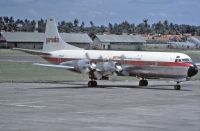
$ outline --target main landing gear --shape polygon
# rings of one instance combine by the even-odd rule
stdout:
[[[88,81],[88,87],[97,87],[97,83],[96,78],[94,74],[94,71],[96,70],[91,70],[89,77],[89,78],[92,80]]]
[[[174,89],[176,90],[180,90],[181,88],[180,84],[179,83],[181,82],[177,82],[177,85],[174,85]]]
[[[88,81],[88,87],[97,87],[97,82],[94,80],[90,80],[92,81]]]
[[[148,81],[144,79],[143,79],[139,81],[139,86],[148,86]]]

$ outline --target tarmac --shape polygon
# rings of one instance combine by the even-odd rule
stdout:
[[[150,81],[148,87],[138,87],[138,82],[134,81],[119,81],[115,82],[107,81],[99,82],[99,87],[93,88],[87,88],[87,82],[74,82],[40,83],[0,83],[0,130],[5,131],[75,131],[161,131],[200,131],[200,81],[191,81],[182,83],[182,88],[180,91],[172,89],[173,82],[155,81]]]

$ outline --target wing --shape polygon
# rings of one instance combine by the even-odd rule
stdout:
[[[17,50],[27,53],[35,55],[52,55],[50,53],[36,50],[32,50],[20,48],[13,48],[13,50]]]
[[[73,69],[75,68],[71,66],[61,65],[48,64],[34,63],[33,65],[46,67],[53,68],[64,69],[71,70],[69,69]]]

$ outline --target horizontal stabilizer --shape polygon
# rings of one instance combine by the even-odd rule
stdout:
[[[71,66],[61,65],[48,64],[34,63],[33,65],[46,67],[53,68],[65,69],[70,70],[70,69],[74,69],[75,68]]]
[[[45,52],[36,50],[32,50],[20,48],[13,48],[13,50],[17,50],[27,53],[35,55],[52,55],[49,53]]]

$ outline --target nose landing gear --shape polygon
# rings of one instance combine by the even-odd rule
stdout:
[[[180,84],[179,83],[181,82],[177,82],[177,85],[174,85],[174,89],[176,90],[180,90],[181,88]]]

